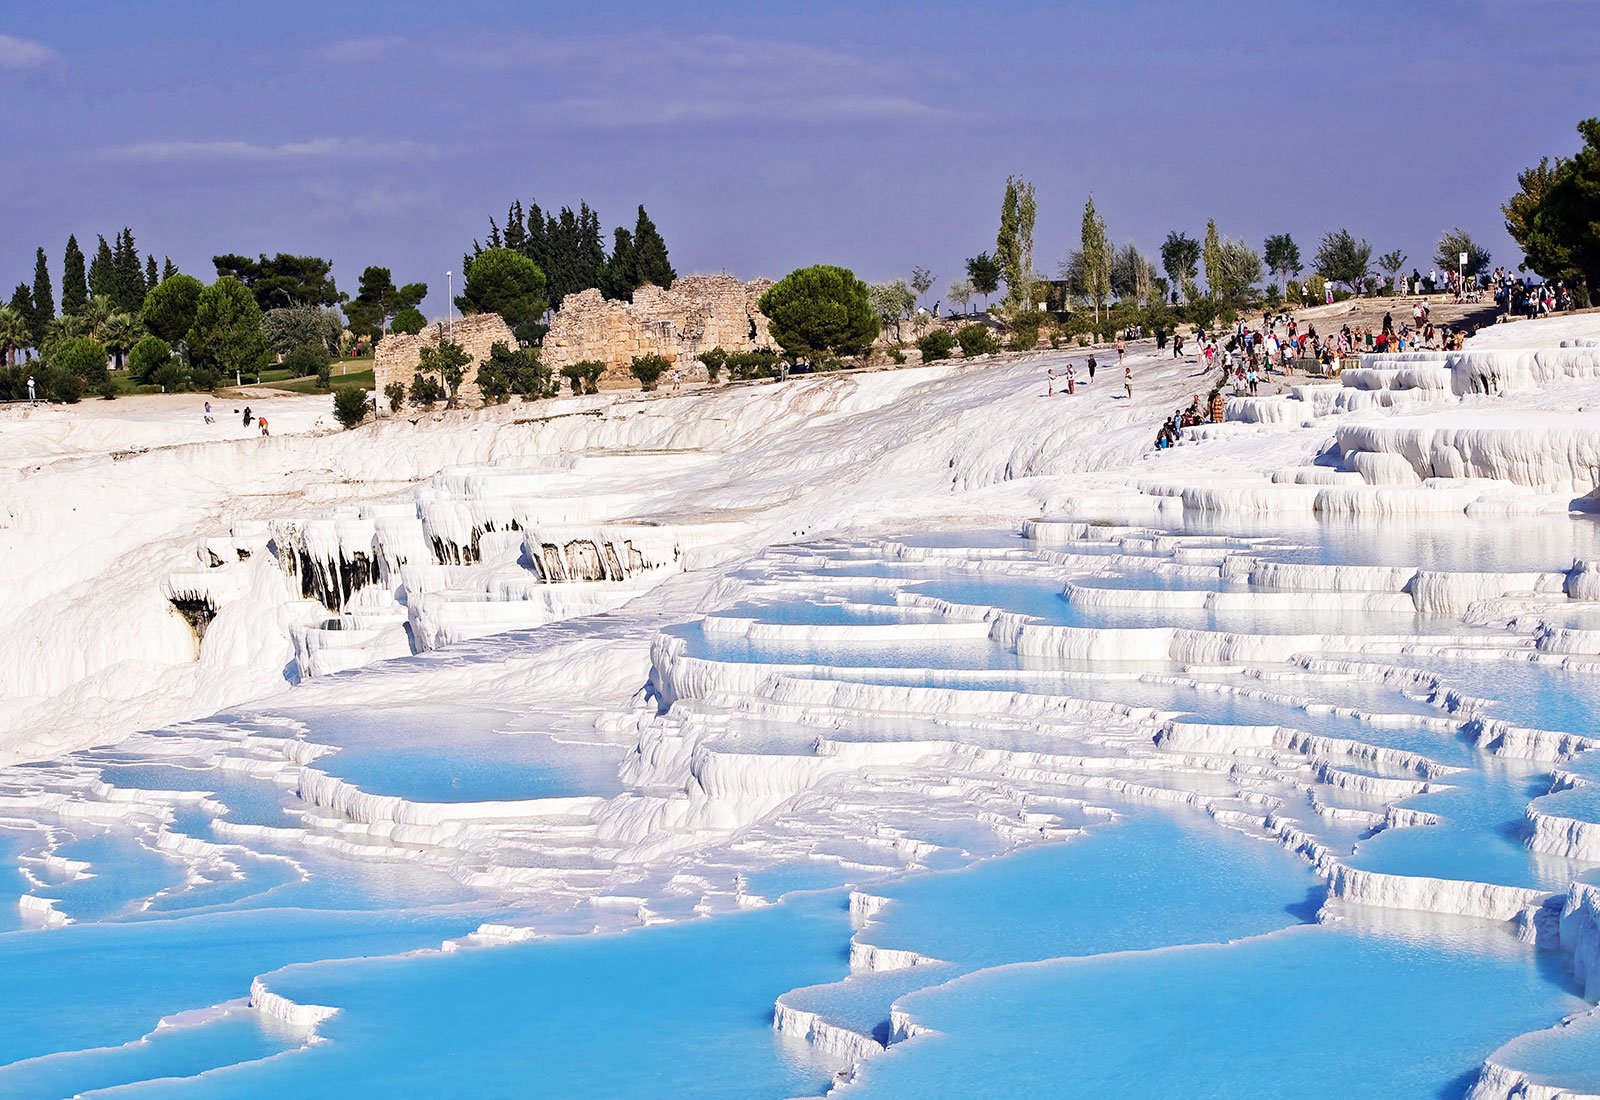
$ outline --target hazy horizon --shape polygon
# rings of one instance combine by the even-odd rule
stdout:
[[[1038,191],[1037,268],[1050,276],[1076,241],[1083,200],[1092,191],[1115,243],[1134,242],[1153,258],[1168,229],[1201,235],[1207,217],[1259,248],[1265,234],[1291,231],[1308,263],[1322,232],[1343,226],[1426,271],[1441,231],[1464,226],[1503,264],[1521,260],[1497,214],[1521,167],[1577,147],[1576,121],[1600,113],[1599,26],[1589,2],[1385,6],[1363,2],[1301,9],[1232,1],[1197,9],[1169,2],[881,6],[816,3],[801,9],[703,4],[691,13],[620,1],[562,8],[505,3],[314,5],[295,0],[264,10],[174,2],[150,11],[94,0],[67,9],[14,11],[0,28],[0,75],[12,170],[0,178],[0,286],[31,280],[35,246],[44,245],[58,290],[62,249],[69,232],[92,254],[95,235],[131,226],[141,247],[209,280],[212,254],[288,251],[329,257],[346,292],[368,263],[391,267],[397,280],[430,283],[429,312],[442,311],[444,275],[513,199],[553,208],[589,201],[609,232],[643,203],[665,236],[677,270],[777,276],[808,262],[840,262],[873,282],[930,266],[941,298],[966,257],[992,246],[1006,174],[1031,178]]]

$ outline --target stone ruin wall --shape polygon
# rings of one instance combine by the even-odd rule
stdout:
[[[632,358],[652,353],[670,359],[689,381],[706,380],[706,370],[694,357],[719,346],[730,352],[776,347],[756,302],[771,284],[769,280],[742,281],[730,275],[682,277],[668,291],[648,285],[636,289],[632,302],[605,299],[598,290],[590,289],[565,297],[543,341],[543,360],[558,376],[562,367],[585,360],[601,360],[608,366],[598,385],[610,389],[638,387],[629,369]]]
[[[381,408],[387,408],[384,387],[397,380],[410,388],[418,366],[422,348],[453,339],[473,360],[463,368],[463,380],[457,399],[464,404],[480,404],[483,397],[476,384],[477,369],[489,356],[493,343],[502,342],[514,349],[518,346],[514,333],[499,314],[486,313],[462,317],[451,324],[442,322],[429,326],[417,335],[394,333],[383,336],[376,345],[373,363],[375,394]]]

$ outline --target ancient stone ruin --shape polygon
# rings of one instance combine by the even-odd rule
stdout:
[[[499,314],[485,313],[458,318],[452,323],[440,322],[426,328],[417,335],[391,333],[381,338],[375,348],[373,365],[376,396],[381,408],[386,407],[385,387],[396,380],[410,388],[417,370],[422,348],[450,340],[462,347],[472,360],[463,370],[463,381],[457,398],[463,403],[476,404],[483,398],[475,382],[478,368],[489,356],[493,343],[502,342],[513,348],[517,347],[517,341],[510,328]]]
[[[628,370],[633,357],[656,353],[672,361],[689,381],[705,379],[705,368],[694,359],[698,354],[719,346],[732,353],[774,347],[767,322],[755,303],[771,284],[769,280],[742,281],[726,274],[684,277],[666,291],[648,284],[635,290],[632,302],[605,299],[595,288],[565,297],[543,341],[543,362],[558,374],[563,366],[586,360],[600,360],[608,366],[598,385],[605,388],[633,387],[638,384]]]

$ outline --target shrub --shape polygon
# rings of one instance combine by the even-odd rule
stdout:
[[[597,384],[606,369],[606,363],[598,360],[583,360],[561,368],[561,375],[569,380],[572,394],[597,394]]]
[[[891,361],[897,365],[902,365],[907,361],[907,357],[904,351],[898,347],[890,348],[888,353]]]
[[[550,389],[551,376],[548,368],[543,365],[538,348],[512,348],[502,341],[492,345],[490,356],[480,365],[476,378],[477,384],[485,399],[498,403],[505,401],[514,393],[530,399],[545,396]]]
[[[772,376],[780,358],[777,353],[769,349],[757,349],[733,354],[728,357],[727,366],[731,378],[743,380]]]
[[[956,345],[956,338],[944,329],[937,329],[926,334],[916,342],[924,362],[932,362],[948,358]]]
[[[355,385],[341,385],[334,390],[334,414],[339,423],[347,430],[359,425],[367,416],[369,409],[366,391]]]
[[[960,346],[965,357],[972,358],[981,355],[994,353],[999,350],[999,345],[986,325],[974,323],[962,327],[956,334],[956,339]]]
[[[429,408],[445,396],[444,389],[438,378],[419,372],[414,375],[413,382],[410,388],[410,398],[414,406]]]
[[[844,369],[845,365],[843,361],[836,356],[830,355],[820,355],[813,358],[810,365],[813,372],[834,372]]]
[[[36,380],[36,388],[44,400],[52,402],[77,403],[81,398],[84,391],[84,382],[77,374],[46,366]]]
[[[163,392],[180,392],[189,388],[191,384],[190,373],[179,360],[173,358],[156,368],[149,376],[149,383],[160,386]]]
[[[130,351],[128,357],[128,367],[130,379],[139,384],[150,384],[153,380],[155,372],[168,363],[172,357],[171,347],[164,340],[152,335],[146,335],[137,342]]]
[[[208,365],[192,365],[187,376],[189,386],[198,391],[213,391],[222,383],[222,376],[216,368]]]
[[[714,383],[718,381],[720,373],[727,364],[729,359],[729,354],[719,346],[699,354],[698,359],[706,367],[709,381]]]
[[[398,411],[404,406],[407,393],[405,383],[398,381],[392,381],[385,386],[383,392],[390,411]]]
[[[88,337],[74,337],[60,342],[52,349],[47,358],[49,368],[75,375],[88,387],[98,387],[107,377],[107,354],[103,345]]]
[[[1032,351],[1038,343],[1041,324],[1038,314],[1022,314],[1014,320],[1012,326],[1012,333],[1008,347],[1014,351]]]
[[[629,370],[640,382],[644,391],[651,391],[655,389],[660,377],[671,365],[671,361],[659,355],[649,354],[632,358]]]

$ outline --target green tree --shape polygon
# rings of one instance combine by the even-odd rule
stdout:
[[[413,405],[428,408],[446,396],[445,391],[439,380],[430,374],[426,374],[419,370],[414,375],[410,391],[410,399]]]
[[[212,257],[218,278],[232,277],[249,290],[261,311],[281,307],[338,305],[344,300],[331,274],[331,261],[316,257],[293,255],[280,252],[269,259],[263,252],[255,261],[235,253]]]
[[[117,239],[113,252],[113,274],[111,299],[118,312],[137,314],[141,308],[148,289],[145,282],[144,271],[131,229],[125,227]]]
[[[712,383],[716,383],[722,370],[727,364],[729,356],[726,350],[719,346],[701,353],[696,357],[707,369],[708,380]]]
[[[1082,293],[1093,304],[1096,322],[1100,319],[1101,308],[1109,304],[1112,288],[1112,271],[1114,252],[1106,230],[1105,221],[1098,216],[1091,195],[1085,204],[1080,227],[1081,242],[1080,246]]]
[[[915,294],[915,302],[924,301],[927,293],[935,285],[935,277],[929,268],[914,265],[910,285]]]
[[[977,293],[973,282],[969,279],[958,279],[947,286],[946,297],[960,309],[961,313],[965,315],[972,300]]]
[[[1352,292],[1356,292],[1370,268],[1371,246],[1365,239],[1357,239],[1348,230],[1340,229],[1328,233],[1322,239],[1314,260],[1314,270],[1328,281],[1344,283]]]
[[[366,391],[355,385],[341,385],[334,390],[334,414],[337,421],[347,430],[354,428],[366,419],[369,409]]]
[[[464,378],[464,369],[473,360],[460,345],[445,340],[437,345],[425,346],[419,352],[419,374],[436,376],[442,384],[448,406],[454,407],[458,400],[460,387]]]
[[[1396,288],[1396,278],[1403,269],[1409,257],[1399,249],[1395,249],[1378,256],[1376,263],[1378,268],[1386,273],[1390,288]]]
[[[64,252],[61,303],[62,313],[75,314],[81,311],[89,296],[85,262],[85,258],[74,235],[69,235]]]
[[[900,337],[900,322],[916,306],[917,296],[904,280],[895,280],[871,285],[868,289],[872,306],[879,319],[880,327],[894,326],[897,341]]]
[[[524,324],[535,323],[547,308],[545,275],[534,262],[518,252],[503,247],[485,250],[472,258],[465,272],[465,284],[454,304],[465,313],[491,312],[500,314],[513,330]]]
[[[160,282],[171,278],[179,272],[175,264],[169,258],[164,256]]]
[[[303,344],[292,349],[284,356],[283,367],[291,372],[291,376],[296,378],[316,376],[321,376],[328,370],[330,359],[326,347],[319,342]]]
[[[1111,290],[1118,300],[1143,305],[1149,303],[1154,292],[1157,277],[1155,268],[1136,246],[1130,243],[1117,248],[1113,257],[1111,271]]]
[[[270,349],[275,353],[285,355],[297,348],[305,346],[320,346],[325,357],[337,346],[342,327],[333,312],[315,306],[271,309],[262,313],[262,330]]]
[[[18,351],[30,345],[31,340],[25,315],[15,307],[6,305],[0,307],[0,356],[8,368],[15,368]]]
[[[923,362],[929,363],[948,358],[955,347],[957,342],[955,337],[945,329],[939,328],[926,334],[916,342]]]
[[[56,316],[53,292],[45,253],[42,247],[36,250],[36,262],[30,302],[32,312],[29,318],[29,329],[36,334],[43,332],[46,325]]]
[[[1264,241],[1263,252],[1266,268],[1280,278],[1280,290],[1286,287],[1288,278],[1298,274],[1303,268],[1299,247],[1289,233],[1269,235]]]
[[[1201,249],[1199,242],[1178,231],[1170,231],[1162,244],[1160,252],[1163,268],[1172,286],[1178,290],[1185,301],[1193,299]]]
[[[635,279],[637,267],[632,234],[627,228],[617,227],[614,233],[614,242],[612,252],[601,273],[600,290],[606,298],[629,302],[637,285]]]
[[[110,300],[114,299],[116,291],[116,266],[113,251],[103,235],[99,235],[96,254],[88,269],[88,282],[90,294]]]
[[[1263,269],[1261,257],[1253,248],[1244,242],[1230,238],[1220,243],[1214,272],[1208,270],[1208,278],[1213,294],[1228,305],[1238,305],[1247,297],[1254,283],[1261,277]]]
[[[397,380],[389,383],[383,388],[384,395],[388,409],[392,413],[400,411],[406,402],[406,387],[404,383]]]
[[[987,251],[966,260],[966,272],[975,292],[984,296],[986,313],[988,308],[989,297],[998,290],[1001,276],[1001,268],[999,262]]]
[[[52,370],[74,375],[82,382],[85,389],[94,390],[107,381],[107,353],[104,346],[87,336],[79,336],[60,341],[53,347],[46,360],[46,366]]]
[[[598,381],[606,370],[606,363],[599,360],[583,360],[562,367],[560,373],[569,381],[572,394],[596,394]]]
[[[150,254],[146,256],[144,276],[145,290],[146,294],[157,286],[160,280],[154,255]]]
[[[655,390],[661,376],[671,365],[671,361],[662,356],[653,354],[632,357],[629,369],[631,374],[639,381],[643,390],[647,392]]]
[[[147,295],[140,313],[142,322],[150,332],[172,345],[183,341],[194,324],[199,302],[204,286],[197,278],[176,272],[165,279]]]
[[[639,204],[632,239],[634,287],[649,284],[668,290],[678,276],[670,263],[666,243],[643,206]]]
[[[1207,227],[1202,249],[1202,255],[1208,292],[1215,297],[1217,290],[1217,280],[1221,261],[1221,237],[1214,218],[1210,218],[1207,223]]]
[[[425,317],[417,308],[408,306],[396,312],[390,324],[390,331],[398,333],[413,335],[421,333],[427,324]]]
[[[757,306],[768,319],[773,339],[792,357],[809,357],[817,354],[848,355],[867,351],[880,330],[866,285],[848,269],[830,265],[817,265],[795,270],[765,291]]]
[[[359,335],[374,339],[383,333],[390,323],[390,319],[407,310],[415,311],[427,294],[429,285],[418,282],[396,288],[389,268],[373,265],[363,269],[358,286],[358,293],[344,305],[344,309],[351,331]]]
[[[538,348],[512,347],[503,342],[495,342],[491,348],[490,355],[480,364],[476,377],[478,388],[486,400],[497,403],[505,401],[514,393],[527,399],[541,398],[550,392],[551,371],[544,366]]]
[[[233,376],[257,373],[269,359],[268,345],[261,329],[261,311],[249,288],[232,276],[223,276],[210,286],[203,288],[197,298],[194,320],[185,338],[191,364],[196,369],[196,383],[200,384],[216,375]]]
[[[104,344],[107,351],[113,356],[117,370],[124,366],[124,357],[145,333],[144,327],[135,315],[127,313],[115,313],[108,318],[97,334]]]
[[[1589,118],[1576,126],[1584,144],[1571,158],[1557,157],[1552,165],[1543,159],[1537,167],[1519,174],[1520,192],[1502,206],[1508,231],[1524,252],[1524,265],[1545,278],[1581,281],[1591,301],[1600,300],[1600,118]]]
[[[1033,280],[1033,235],[1036,216],[1035,189],[1032,183],[1015,176],[1009,176],[1003,198],[995,255],[1007,287],[1006,304],[1013,309],[1027,308],[1031,303]]]
[[[167,342],[153,335],[145,335],[134,344],[128,355],[128,367],[130,379],[141,385],[151,384],[156,372],[172,360],[172,348]]]
[[[1434,262],[1440,267],[1450,270],[1461,269],[1460,257],[1463,252],[1468,256],[1463,273],[1468,277],[1473,277],[1488,269],[1491,258],[1490,253],[1474,241],[1466,230],[1456,227],[1444,233],[1438,243]]]

